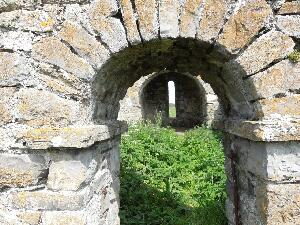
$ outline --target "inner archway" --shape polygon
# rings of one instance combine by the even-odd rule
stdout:
[[[164,72],[166,73],[161,73],[153,78],[145,84],[141,91],[140,97],[142,105],[143,117],[146,120],[154,121],[157,116],[160,115],[163,123],[163,125],[178,128],[191,128],[204,123],[206,118],[207,110],[207,105],[205,89],[195,77],[174,72]],[[169,84],[173,82],[173,102],[174,106],[173,110],[176,110],[173,117],[170,114],[170,93]]]

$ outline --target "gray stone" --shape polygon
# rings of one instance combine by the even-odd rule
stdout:
[[[78,77],[85,80],[91,80],[95,73],[92,67],[84,60],[71,52],[72,51],[57,38],[53,37],[48,37],[42,39],[37,43],[33,45],[33,56],[34,58],[43,62],[47,62],[57,66],[69,72],[74,74]]]
[[[88,215],[86,215],[81,211],[76,211],[72,212],[68,211],[54,211],[50,212],[49,210],[49,212],[45,212],[42,217],[41,222],[42,225],[86,225],[86,217],[88,217]]]
[[[245,50],[236,60],[237,64],[238,63],[245,73],[245,75],[250,75],[254,74],[268,66],[271,62],[282,59],[288,55],[292,52],[295,45],[292,39],[280,32],[273,30],[265,34],[260,37]]]
[[[43,32],[45,32],[52,31],[55,25],[56,21],[47,14],[47,12],[40,10],[29,11],[27,10],[16,10],[18,11],[5,12],[0,14],[0,26],[2,27],[18,29],[26,31]]]
[[[292,37],[299,38],[300,38],[300,16],[298,15],[290,15],[288,16],[277,16],[276,19],[276,25],[278,29],[287,35]]]
[[[12,31],[8,31],[10,32],[4,32],[0,34],[0,45],[2,48],[9,49],[16,51],[18,50],[29,51],[32,49],[33,36],[35,36],[31,33],[25,32]]]
[[[84,29],[77,24],[68,22],[64,24],[63,29],[61,30],[59,34],[62,39],[67,42],[77,51],[80,56],[84,58],[93,65],[97,68],[101,68],[101,67],[109,57],[109,52],[101,43],[96,40],[96,38],[87,33]]]
[[[125,30],[120,20],[113,17],[112,16],[116,14],[118,10],[117,2],[114,0],[106,0],[102,1],[98,0],[93,3],[90,16],[91,24],[94,30],[99,34],[102,41],[108,45],[109,49],[113,52],[117,52],[124,48],[128,46]]]
[[[158,38],[158,33],[159,25],[157,13],[157,1],[153,0],[136,0],[135,2],[137,17],[138,15],[139,26],[140,32],[143,40],[147,41]]]
[[[44,158],[38,155],[21,155],[5,154],[1,154],[0,161],[0,187],[11,187],[9,188],[16,187],[22,187],[35,185],[47,177],[47,166]]]
[[[175,38],[179,36],[179,22],[180,8],[181,6],[180,1],[176,0],[161,0],[159,6],[159,18],[160,32],[160,36],[163,38]]]
[[[47,183],[47,187],[50,189],[55,190],[72,191],[76,191],[83,186],[84,181],[85,183],[87,168],[79,161],[61,161],[59,162],[54,162],[50,165],[48,178]]]

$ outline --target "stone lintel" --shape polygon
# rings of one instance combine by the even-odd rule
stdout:
[[[45,150],[51,148],[86,148],[91,146],[98,142],[107,141],[115,137],[120,135],[127,130],[127,125],[123,122],[116,122],[104,125],[88,125],[84,126],[56,127],[45,127],[24,129],[16,135],[17,142],[10,148],[15,149],[32,149]]]

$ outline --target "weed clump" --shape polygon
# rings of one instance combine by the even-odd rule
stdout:
[[[122,137],[121,146],[121,209],[120,213],[121,219],[121,224],[126,225],[219,225],[226,224],[225,212],[225,200],[226,196],[225,189],[224,156],[222,143],[222,134],[204,127],[199,127],[187,132],[183,135],[178,135],[172,128],[161,128],[159,120],[155,125],[149,122],[136,124],[130,126],[127,134]]]

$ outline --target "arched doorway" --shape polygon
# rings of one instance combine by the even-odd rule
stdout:
[[[196,76],[201,73],[203,80],[211,85],[223,105],[225,117],[220,126],[226,133],[225,151],[228,186],[227,216],[230,224],[297,224],[299,220],[299,107],[299,63],[291,63],[287,57],[293,52],[297,38],[291,24],[296,22],[288,16],[288,5],[280,10],[272,10],[273,5],[264,0],[252,1],[159,1],[132,1],[97,0],[62,3],[54,6],[52,1],[34,2],[12,1],[0,6],[3,31],[6,35],[1,45],[1,98],[1,147],[2,182],[0,200],[0,218],[4,224],[22,224],[24,219],[23,213],[34,214],[44,224],[58,223],[75,220],[79,224],[119,224],[118,212],[119,172],[118,147],[122,124],[117,121],[119,103],[130,86],[143,75],[166,70]]]

